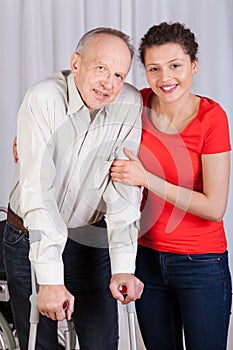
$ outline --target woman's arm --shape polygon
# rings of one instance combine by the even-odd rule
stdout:
[[[220,221],[224,215],[227,203],[229,187],[230,169],[230,152],[226,152],[215,154],[210,154],[202,155],[203,187],[203,192],[199,192],[175,185],[147,171],[143,166],[139,159],[126,149],[125,153],[130,160],[118,160],[114,161],[111,170],[111,176],[113,181],[123,183],[129,185],[142,186],[153,192],[161,198],[164,199],[178,208],[205,219],[215,221]]]

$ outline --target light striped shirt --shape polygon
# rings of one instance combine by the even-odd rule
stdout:
[[[76,87],[73,76],[69,71],[62,71],[55,74],[49,78],[33,86],[26,94],[18,114],[17,137],[19,160],[17,167],[12,191],[10,197],[10,205],[12,210],[24,219],[24,224],[30,231],[39,230],[41,234],[41,240],[30,244],[30,259],[34,266],[39,284],[64,284],[64,276],[62,254],[68,235],[75,240],[75,227],[84,234],[87,226],[98,221],[104,215],[106,219],[111,262],[112,273],[128,272],[133,274],[135,267],[135,259],[137,243],[138,223],[140,215],[141,189],[112,182],[109,176],[109,170],[113,160],[126,158],[122,149],[126,147],[136,154],[139,147],[141,135],[141,97],[138,91],[132,86],[126,83],[114,102],[99,110],[92,122],[89,111],[83,102]],[[86,245],[101,244],[87,238]]]

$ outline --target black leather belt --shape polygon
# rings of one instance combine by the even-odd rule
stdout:
[[[28,231],[26,227],[25,227],[23,223],[23,219],[16,214],[11,210],[10,206],[8,206],[7,218],[7,222],[12,226],[18,230],[25,233],[28,233]],[[97,226],[97,228],[103,219],[102,217],[102,219],[97,221],[97,222],[91,224],[91,226]]]

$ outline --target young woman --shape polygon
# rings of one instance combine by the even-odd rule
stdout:
[[[144,191],[136,274],[145,284],[143,296],[137,302],[137,313],[142,334],[147,350],[172,350],[183,349],[183,330],[187,350],[220,350],[226,349],[231,303],[231,279],[228,265],[227,246],[222,218],[226,208],[228,196],[230,172],[230,143],[227,117],[224,111],[218,103],[206,97],[196,95],[190,92],[193,76],[197,72],[198,66],[197,50],[198,46],[194,34],[181,23],[163,23],[151,27],[142,39],[139,51],[141,61],[145,67],[147,79],[150,87],[141,90],[144,106],[142,117],[143,129],[139,159],[126,149],[129,161],[117,160],[112,164],[111,175],[114,181],[129,185],[144,186]]]

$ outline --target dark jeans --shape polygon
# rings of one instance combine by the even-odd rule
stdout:
[[[137,277],[143,281],[145,285],[143,294],[136,304],[138,319],[144,342],[147,350],[183,350],[182,337],[182,327],[184,332],[185,342],[187,350],[225,350],[227,346],[227,337],[231,305],[232,292],[231,287],[231,279],[228,264],[228,255],[226,251],[224,254],[194,254],[184,255],[158,252],[151,249],[139,246],[137,258],[137,267],[136,271]]]
[[[116,350],[118,345],[118,325],[117,302],[113,298],[109,289],[109,284],[111,276],[109,255],[108,248],[97,248],[85,246],[70,239],[68,239],[63,255],[65,270],[65,283],[67,288],[75,297],[75,310],[72,316],[78,336],[80,347],[83,350]],[[31,286],[30,263],[28,258],[29,246],[29,242],[25,234],[20,232],[8,224],[6,224],[4,235],[3,251],[8,283],[9,288],[14,319],[20,343],[20,350],[27,350],[28,339],[29,335],[29,322],[30,308],[29,297],[31,293]],[[57,323],[41,315],[38,330],[36,350],[58,350],[57,337]]]

